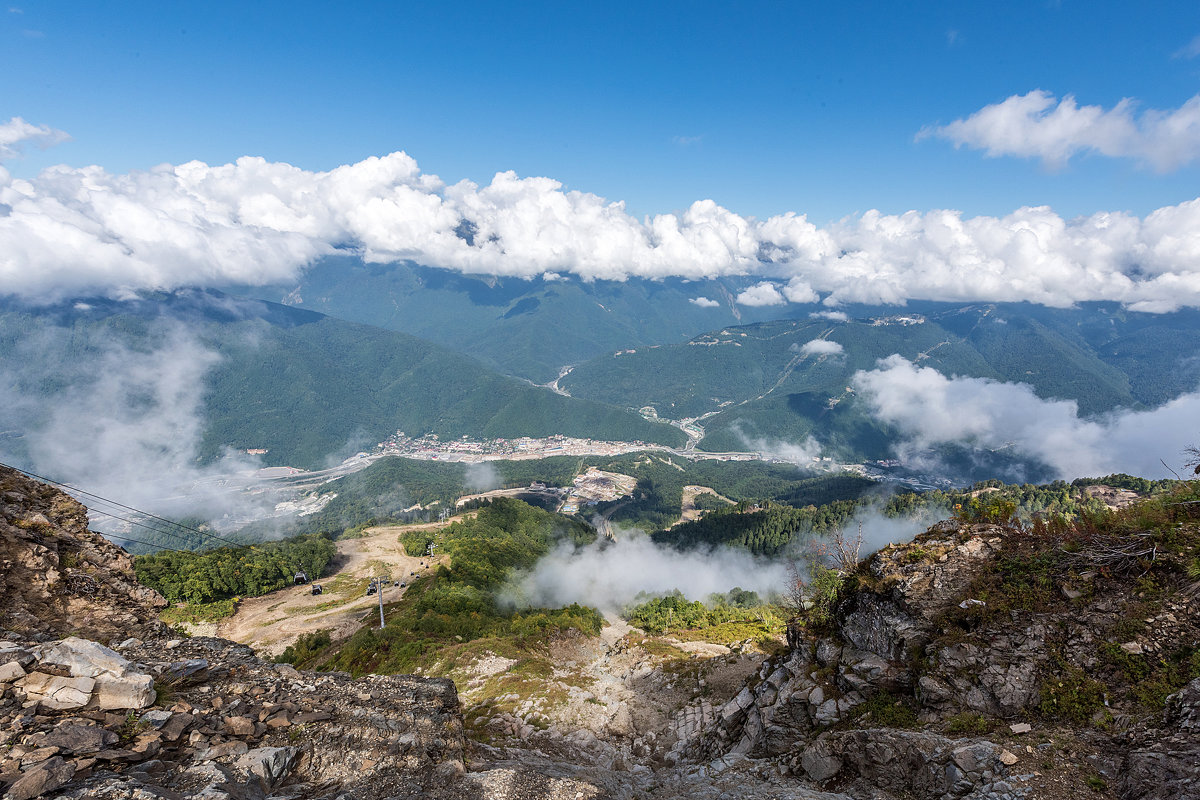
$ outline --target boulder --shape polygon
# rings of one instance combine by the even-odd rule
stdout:
[[[269,790],[286,778],[298,758],[300,751],[294,747],[261,747],[247,752],[235,762],[235,768],[259,779],[264,790]]]
[[[56,756],[28,770],[9,789],[4,800],[29,800],[53,792],[68,782],[76,774],[74,765],[60,757]]]
[[[50,665],[67,670],[72,678],[91,679],[94,683],[91,689],[90,707],[108,710],[145,708],[153,704],[155,697],[153,678],[134,669],[132,664],[117,652],[97,643],[75,637],[34,648],[34,655],[40,665]]]
[[[17,661],[11,661],[4,664],[0,664],[0,683],[6,683],[13,682],[25,676],[26,672]]]
[[[53,710],[70,710],[82,708],[91,701],[95,682],[91,677],[63,677],[35,671],[16,682],[25,692],[29,700],[35,700],[47,708]]]

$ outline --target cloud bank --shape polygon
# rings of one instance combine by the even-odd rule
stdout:
[[[968,117],[943,126],[923,130],[918,138],[934,136],[952,141],[957,146],[984,150],[988,157],[1011,156],[1041,159],[1048,168],[1060,169],[1076,154],[1092,152],[1109,157],[1134,159],[1160,172],[1176,170],[1200,158],[1200,95],[1194,96],[1177,109],[1165,111],[1149,109],[1138,112],[1136,101],[1126,98],[1109,110],[1093,105],[1079,106],[1071,94],[1059,100],[1048,92],[1035,90],[1023,95],[1014,95],[999,103],[986,106]]]
[[[928,367],[918,367],[897,354],[879,361],[877,369],[856,372],[851,384],[879,420],[897,428],[904,438],[898,455],[911,460],[919,451],[940,445],[962,443],[991,450],[1010,447],[1051,467],[1059,478],[1095,477],[1121,472],[1148,477],[1171,477],[1161,461],[1177,466],[1184,446],[1192,442],[1200,415],[1200,393],[1187,394],[1151,411],[1120,411],[1095,419],[1080,419],[1075,401],[1040,399],[1030,386],[981,378],[947,377]]]
[[[336,252],[352,252],[371,262],[411,261],[465,273],[530,278],[552,274],[590,280],[750,277],[759,281],[736,297],[744,306],[822,302],[831,308],[846,303],[893,304],[916,298],[953,302],[1026,301],[1058,307],[1094,300],[1118,301],[1136,310],[1159,312],[1200,305],[1200,199],[1164,207],[1142,218],[1113,211],[1067,221],[1047,207],[1024,207],[1002,217],[970,217],[949,209],[888,215],[873,210],[820,228],[794,212],[759,220],[740,216],[708,200],[698,200],[681,213],[635,218],[618,202],[564,188],[557,180],[498,172],[487,186],[464,181],[451,185],[421,171],[413,158],[401,151],[318,173],[249,156],[219,167],[194,162],[114,175],[99,167],[53,167],[26,181],[0,170],[0,288],[34,303],[93,293],[121,298],[139,290],[292,282],[311,261]],[[15,143],[34,137],[15,119],[4,126]]]
[[[70,330],[55,329],[22,339],[0,364],[0,428],[23,433],[22,440],[0,440],[0,455],[3,459],[120,503],[171,518],[195,515],[226,528],[270,514],[276,500],[264,494],[250,495],[240,491],[249,484],[259,461],[243,454],[230,453],[214,464],[198,466],[197,454],[204,427],[202,391],[205,377],[221,357],[180,326],[155,322],[154,349],[145,351],[114,343],[103,346],[86,360],[74,361],[64,354],[77,345]],[[109,532],[119,526],[112,518],[96,518],[96,527]],[[6,452],[18,441],[22,442],[24,453]],[[139,537],[136,527],[129,535]]]

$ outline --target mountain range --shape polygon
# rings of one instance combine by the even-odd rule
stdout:
[[[691,447],[711,451],[767,449],[816,437],[823,451],[843,461],[889,458],[902,433],[856,392],[854,379],[893,355],[946,376],[1028,385],[1039,399],[1074,401],[1081,418],[1160,406],[1200,386],[1200,312],[1139,313],[1101,302],[1062,309],[1027,304],[916,303],[896,306],[745,305],[748,279],[583,282],[575,278],[503,279],[471,276],[408,264],[376,265],[347,257],[320,261],[296,285],[146,293],[124,300],[86,298],[45,306],[0,302],[0,389],[16,395],[0,428],[0,449],[20,453],[23,432],[45,422],[57,406],[33,401],[61,398],[152,352],[162,362],[141,368],[171,378],[169,365],[202,355],[202,368],[180,379],[197,402],[196,460],[209,462],[228,449],[266,450],[265,464],[313,467],[369,446],[400,429],[412,435],[495,437],[564,435],[684,446],[685,434],[661,420],[693,420]],[[172,359],[170,350],[183,339],[195,348]],[[125,397],[134,406],[148,398]]]

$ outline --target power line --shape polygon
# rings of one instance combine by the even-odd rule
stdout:
[[[147,518],[157,520],[203,538],[220,541],[234,547],[248,547],[245,543],[236,541],[190,527],[174,521],[101,496],[74,486],[1,462],[0,467],[8,468],[32,478],[82,494],[116,507],[128,510]],[[159,534],[172,536],[187,541],[184,536],[173,531],[157,528],[126,518],[92,508],[91,510],[99,514],[145,528]],[[153,547],[145,542],[137,542]],[[138,541],[133,538],[127,541]]]
[[[150,526],[131,519],[93,508],[88,508],[89,513],[123,522],[132,525],[144,528],[153,533],[173,536],[183,539],[182,535]],[[188,552],[177,548],[163,547],[159,544],[147,542],[114,533],[103,533],[106,538],[118,538],[126,541],[135,542],[153,548],[157,548],[161,551]],[[246,543],[236,547],[249,547]]]

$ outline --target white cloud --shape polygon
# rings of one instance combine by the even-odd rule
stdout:
[[[372,263],[405,260],[466,273],[529,278],[571,277],[586,280],[751,277],[759,281],[736,298],[743,305],[824,302],[831,310],[844,303],[901,303],[915,299],[961,302],[1027,301],[1057,307],[1093,300],[1116,301],[1146,312],[1200,305],[1200,199],[1166,207],[1141,218],[1115,211],[1066,221],[1047,207],[1021,208],[1004,217],[966,217],[953,209],[886,215],[874,210],[819,228],[793,212],[761,220],[739,216],[709,200],[696,201],[685,212],[635,219],[618,203],[564,188],[555,180],[499,172],[489,184],[445,184],[402,152],[315,173],[249,156],[218,167],[196,162],[116,175],[97,167],[53,167],[26,181],[0,170],[0,288],[36,301],[97,293],[120,297],[144,289],[293,282],[310,261],[348,248]]]
[[[508,601],[517,606],[556,607],[576,602],[608,610],[618,610],[633,601],[639,593],[665,594],[677,589],[690,598],[704,600],[709,594],[726,592],[737,586],[764,595],[785,590],[788,573],[785,563],[756,557],[741,549],[726,548],[680,552],[665,546],[659,546],[639,531],[619,531],[615,543],[600,542],[580,549],[564,544],[540,560],[532,571],[514,580],[506,593]]]
[[[65,132],[42,125],[34,125],[19,117],[14,117],[7,122],[0,124],[0,161],[16,157],[25,143],[31,143],[44,148],[65,141],[70,138]],[[4,182],[4,173],[0,170],[0,187]]]
[[[784,305],[787,301],[780,292],[776,284],[764,281],[757,284],[743,291],[737,295],[736,302],[741,305],[756,307]]]
[[[947,125],[923,130],[917,137],[935,136],[950,140],[956,145],[985,150],[988,157],[1011,156],[1040,159],[1050,168],[1062,168],[1076,153],[1093,152],[1110,157],[1129,158],[1145,163],[1161,173],[1175,170],[1200,158],[1200,95],[1194,96],[1177,109],[1162,111],[1150,109],[1137,113],[1135,101],[1126,97],[1108,111],[1100,106],[1079,106],[1071,95],[1058,99],[1048,92],[1035,90],[1023,95],[1015,95]]]
[[[839,311],[817,311],[809,314],[809,318],[821,318],[839,322],[845,322],[849,320],[849,316],[845,312]]]
[[[824,339],[814,339],[799,347],[799,352],[805,355],[814,355],[818,356],[829,355],[839,355],[844,353],[844,348],[840,343]]]
[[[783,294],[789,302],[801,304],[813,303],[817,302],[820,298],[809,283],[801,278],[793,278],[783,289]]]
[[[137,508],[170,517],[195,515],[226,526],[268,514],[275,501],[262,492],[252,495],[235,490],[247,484],[259,461],[243,454],[228,453],[219,461],[202,467],[196,463],[204,426],[203,387],[207,374],[222,358],[178,323],[156,322],[148,338],[155,346],[148,351],[110,342],[78,364],[67,354],[78,344],[70,329],[51,329],[22,339],[6,359],[0,359],[0,401],[6,426],[22,431],[28,458],[34,471]],[[59,387],[50,397],[37,390],[52,382]],[[112,520],[98,519],[95,523],[107,532],[116,525]],[[22,457],[0,450],[0,454],[18,464]]]
[[[706,297],[697,297],[689,300],[689,302],[702,308],[713,308],[721,306],[719,302]]]
[[[991,449],[1010,447],[1049,466],[1060,478],[1093,477],[1120,472],[1151,477],[1168,475],[1160,460],[1179,463],[1179,455],[1200,418],[1200,393],[1187,394],[1151,411],[1121,411],[1096,419],[1080,419],[1075,401],[1042,399],[1027,385],[980,378],[947,377],[928,367],[918,367],[897,354],[880,361],[876,370],[856,372],[851,384],[879,420],[897,428],[905,438],[898,455],[908,459],[921,450],[938,445],[956,443]]]

